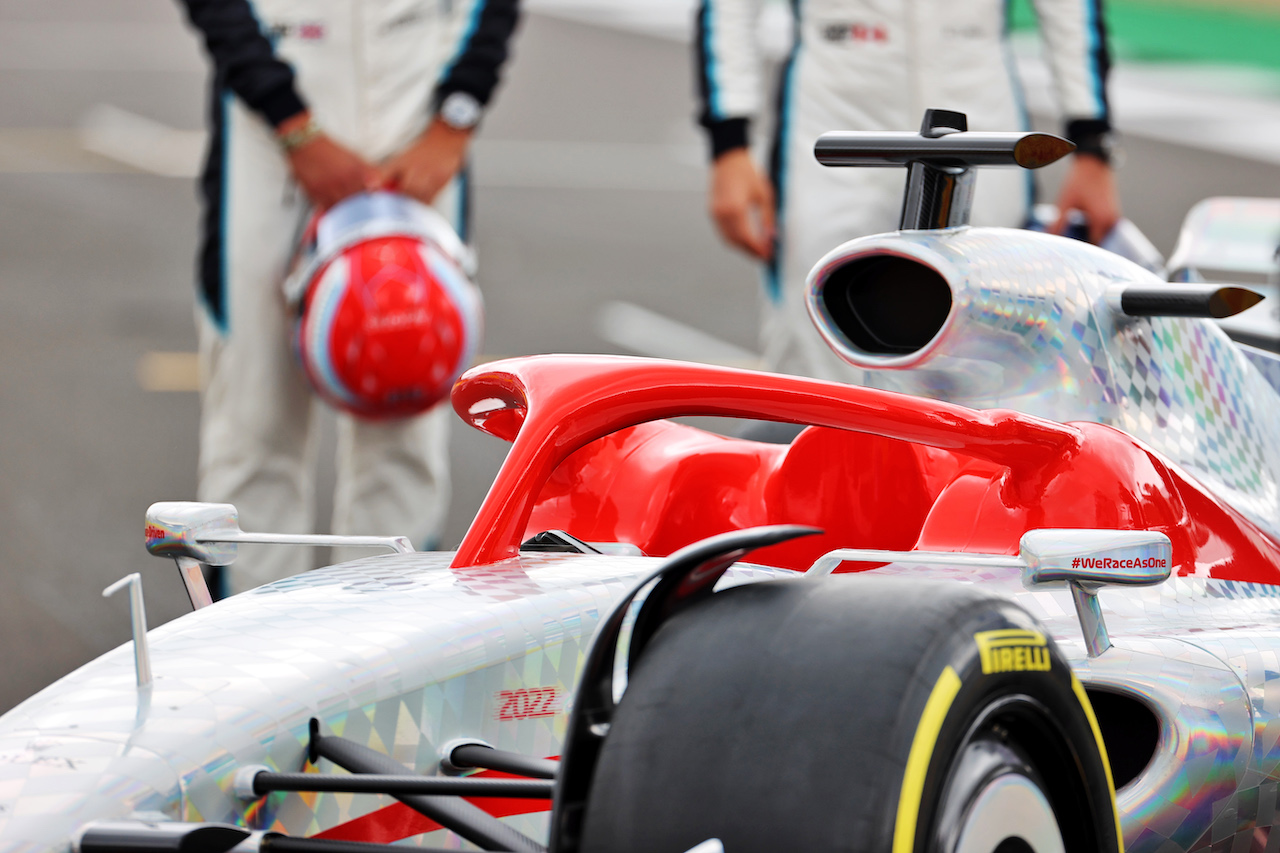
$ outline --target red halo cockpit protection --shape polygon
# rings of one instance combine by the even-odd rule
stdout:
[[[367,419],[398,418],[424,413],[447,395],[455,380],[474,358],[481,337],[482,317],[480,296],[470,277],[474,270],[473,256],[446,221],[433,209],[392,191],[355,195],[314,218],[305,232],[285,287],[286,297],[299,306],[294,342],[306,375],[318,394],[336,407]]]

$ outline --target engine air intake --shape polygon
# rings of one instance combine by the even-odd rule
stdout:
[[[822,303],[832,325],[842,333],[853,347],[868,355],[900,356],[916,352],[925,347],[943,327],[950,313],[952,304],[951,290],[942,276],[928,265],[903,257],[886,255],[860,258],[830,272],[823,285]]]

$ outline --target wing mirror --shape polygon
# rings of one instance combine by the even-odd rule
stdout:
[[[151,505],[146,514],[145,540],[148,552],[159,557],[188,557],[210,566],[227,566],[236,559],[237,546],[234,540],[241,534],[238,521],[238,512],[232,504],[185,502],[159,502]]]
[[[995,567],[1021,570],[1022,585],[1034,590],[1065,587],[1071,591],[1089,657],[1097,657],[1110,648],[1111,644],[1097,598],[1097,589],[1107,585],[1149,586],[1164,583],[1172,572],[1172,544],[1163,533],[1139,530],[1065,529],[1035,529],[1021,536],[1019,556],[962,552],[895,551],[865,549],[839,549],[825,554],[812,565],[806,575],[816,578],[828,575],[844,562],[901,562],[920,565]]]
[[[1024,565],[1022,579],[1027,589],[1040,589],[1066,586],[1070,590],[1081,626],[1089,657],[1096,657],[1112,647],[1097,598],[1098,589],[1106,585],[1149,586],[1164,583],[1172,572],[1172,545],[1167,535],[1149,531],[1124,530],[1040,529],[1027,532],[1020,541],[1020,557]]]
[[[406,536],[362,536],[307,534],[249,533],[240,530],[237,509],[231,504],[188,502],[159,502],[151,505],[146,514],[145,540],[147,549],[152,555],[174,558],[194,608],[206,606],[212,602],[200,565],[228,566],[237,558],[237,543],[382,547],[398,553],[411,553],[415,550]]]

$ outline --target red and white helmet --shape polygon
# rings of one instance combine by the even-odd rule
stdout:
[[[385,419],[421,414],[443,399],[474,357],[481,337],[482,315],[480,295],[470,278],[474,270],[473,256],[444,219],[431,208],[394,192],[375,192],[350,197],[316,218],[308,229],[285,287],[287,298],[299,304],[296,344],[305,372],[317,393],[335,406],[367,419]]]

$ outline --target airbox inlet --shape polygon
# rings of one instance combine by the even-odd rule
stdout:
[[[943,276],[931,267],[916,260],[895,255],[872,255],[855,259],[831,271],[822,286],[822,303],[832,325],[842,332],[854,349],[873,356],[903,356],[919,351],[931,341],[943,327],[951,311],[952,299],[951,291]]]

